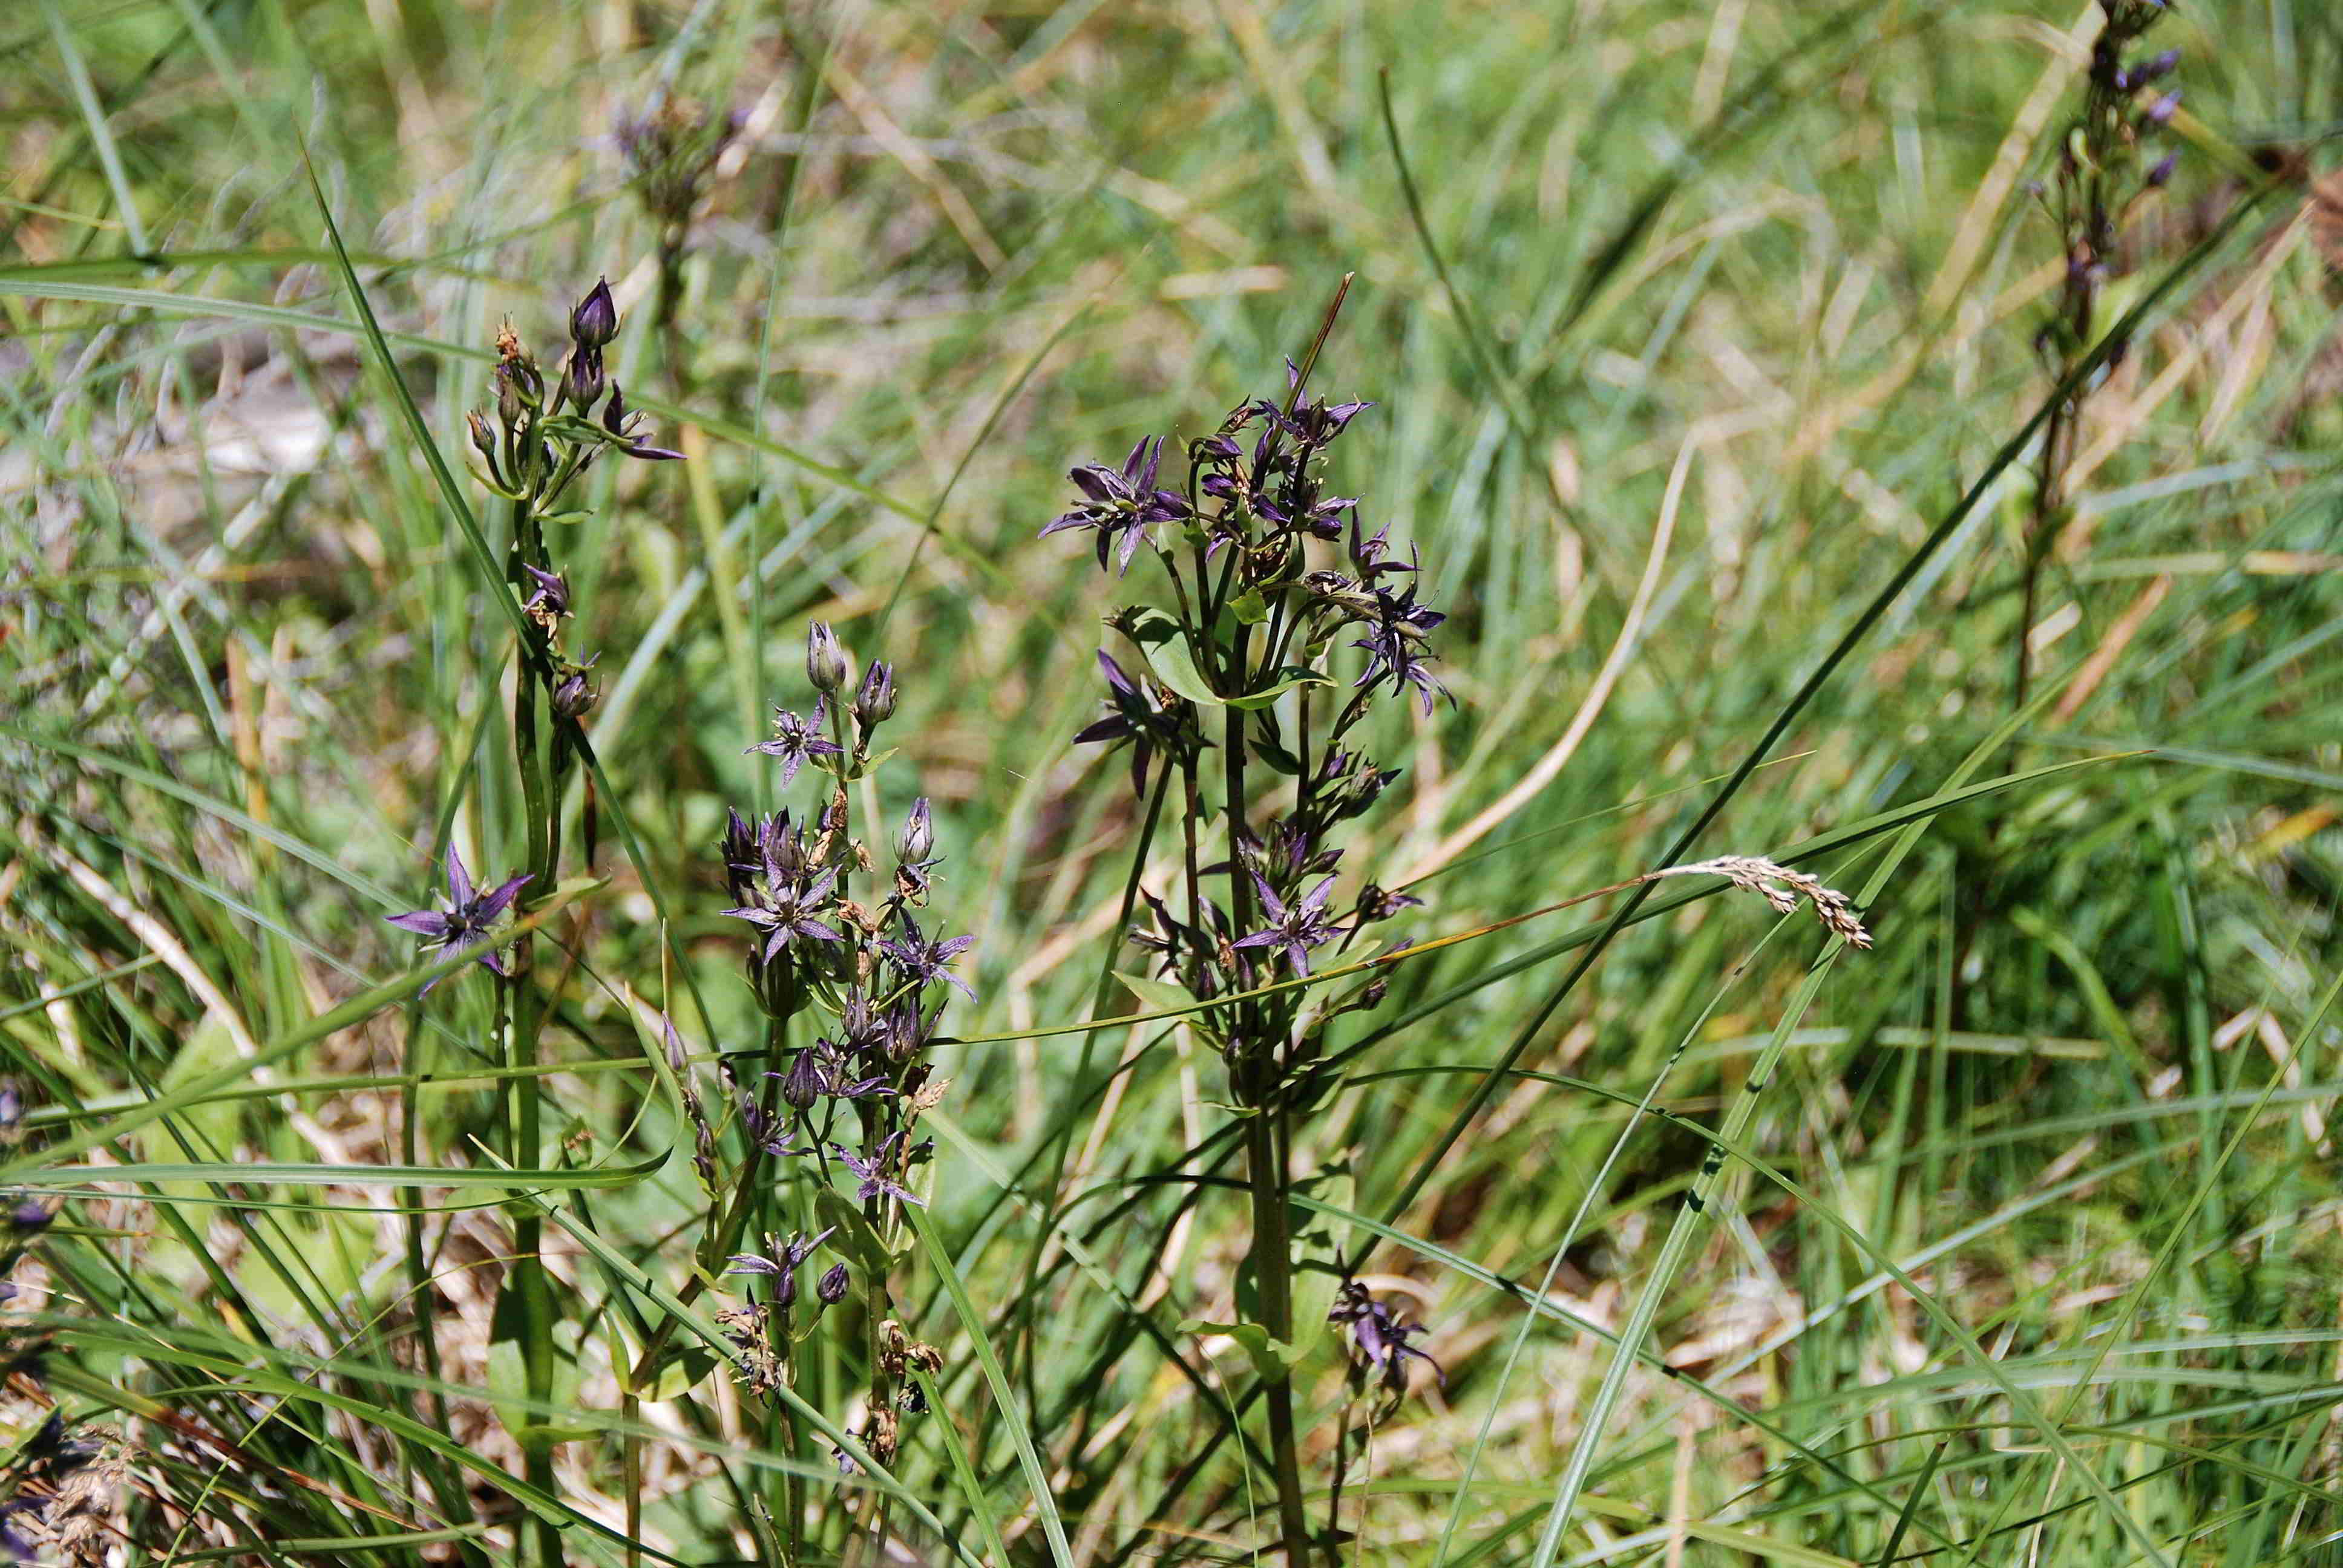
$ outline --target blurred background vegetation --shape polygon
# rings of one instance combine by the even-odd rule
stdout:
[[[1137,816],[1121,762],[1069,740],[1096,712],[1102,582],[1082,550],[1036,536],[1076,462],[1205,433],[1244,397],[1277,393],[1345,273],[1357,275],[1315,384],[1377,402],[1337,449],[1333,487],[1422,550],[1456,700],[1383,721],[1376,755],[1406,769],[1344,869],[1417,894],[1418,937],[1472,931],[1646,869],[2049,393],[2034,337],[2064,266],[2025,185],[2045,170],[2079,95],[2097,6],[1799,0],[33,0],[0,15],[0,1040],[28,1112],[13,1181],[45,1141],[289,1039],[412,960],[381,916],[417,907],[450,832],[477,869],[503,867],[520,809],[498,771],[508,633],[358,332],[308,180],[331,206],[400,375],[452,466],[507,318],[549,363],[570,305],[600,275],[622,309],[611,371],[690,461],[597,468],[555,555],[599,654],[605,885],[565,915],[549,1134],[580,1167],[677,1143],[628,991],[686,1022],[696,1051],[754,1043],[715,847],[725,806],[774,804],[771,769],[741,751],[789,704],[812,618],[900,676],[894,765],[936,801],[940,908],[977,937],[965,1036],[1078,1023],[1110,943]],[[2180,50],[2182,159],[2128,233],[2117,308],[2167,283],[2081,433],[2075,518],[2022,626],[2026,460],[2001,471],[1694,849],[1778,855],[1975,780],[2026,776],[1805,863],[1863,893],[1878,942],[1808,974],[1821,933],[1740,894],[1654,902],[1562,1001],[1468,1136],[1449,1122],[1557,984],[1599,906],[1510,927],[1406,964],[1301,1153],[1360,1241],[1428,1159],[1366,1271],[1430,1324],[1446,1371],[1377,1429],[1338,1506],[1355,1561],[2262,1563],[2334,1552],[2343,1371],[2331,1117],[2342,836],[2343,14],[2292,0],[2178,6],[2156,40]],[[105,1445],[105,1540],[132,1561],[503,1560],[513,1507],[493,1308],[506,1217],[459,1184],[425,1191],[432,1281],[408,1272],[399,1191],[132,1171],[19,1239],[16,1337],[49,1356],[10,1409],[21,1466],[56,1402]],[[1178,1326],[1227,1319],[1242,1198],[1174,1179],[1182,1151],[1226,1121],[1217,1065],[1178,1030],[1004,1038],[957,1050],[936,1222],[1000,1350],[1020,1414],[942,1301],[918,1302],[969,1473],[907,1436],[905,1475],[955,1529],[989,1509],[1020,1562],[1049,1560],[1011,1431],[1030,1424],[1078,1560],[1240,1561],[1266,1534],[1244,1445],[1201,1387],[1236,1387],[1242,1356]],[[299,1047],[254,1087],[144,1126],[85,1162],[478,1163],[488,987],[455,985]],[[717,1370],[622,1415],[612,1264],[562,1237],[566,1505],[685,1562],[753,1558],[760,1422]],[[686,1161],[573,1197],[628,1262],[678,1283],[699,1196]],[[1770,1048],[1781,1049],[1689,1252],[1658,1265],[1718,1124]],[[1591,1424],[1606,1334],[1649,1312],[1647,1357]],[[1329,1481],[1339,1359],[1322,1351],[1311,1409]],[[2043,700],[2014,715],[2013,648],[2030,636]],[[1584,1444],[1558,1557],[1533,1544]]]

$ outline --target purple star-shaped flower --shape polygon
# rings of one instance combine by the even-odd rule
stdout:
[[[500,976],[507,973],[497,953],[497,944],[490,940],[491,932],[521,889],[533,879],[530,873],[512,878],[487,893],[478,892],[453,845],[447,851],[446,866],[451,907],[446,911],[426,910],[387,917],[388,922],[428,940],[429,950],[480,949],[478,961]],[[421,989],[426,993],[439,981],[436,979]]]
[[[1096,530],[1099,564],[1103,570],[1118,538],[1118,569],[1125,572],[1140,544],[1151,538],[1151,528],[1159,523],[1183,519],[1191,515],[1186,500],[1179,492],[1156,487],[1162,438],[1141,438],[1119,470],[1096,463],[1077,466],[1068,476],[1087,499],[1044,527],[1041,538],[1069,529],[1086,528]]]
[[[1383,1388],[1394,1393],[1405,1392],[1407,1358],[1423,1359],[1444,1386],[1444,1373],[1433,1357],[1406,1342],[1410,1337],[1427,1332],[1423,1323],[1402,1319],[1389,1304],[1373,1300],[1364,1285],[1348,1281],[1328,1315],[1328,1322],[1347,1326],[1356,1349],[1369,1365],[1378,1371]]]
[[[522,605],[524,612],[542,612],[548,619],[557,619],[570,614],[570,590],[564,575],[547,573],[524,561],[521,568],[537,585],[535,590]]]
[[[748,904],[721,911],[724,915],[746,920],[768,934],[762,958],[768,961],[800,939],[834,942],[843,940],[840,932],[815,917],[815,911],[823,907],[835,882],[835,872],[825,872],[812,883],[803,886],[782,882],[756,896]]]
[[[1411,685],[1418,689],[1426,716],[1433,709],[1435,694],[1448,696],[1446,689],[1427,670],[1423,653],[1423,638],[1445,620],[1445,615],[1416,602],[1413,585],[1397,596],[1379,588],[1373,590],[1378,617],[1365,636],[1351,644],[1369,652],[1368,666],[1353,686],[1367,687],[1388,675],[1396,691]]]
[[[821,737],[820,730],[820,708],[811,720],[787,709],[776,709],[774,721],[775,738],[746,749],[779,758],[782,765],[782,786],[791,783],[804,763],[812,757],[840,753],[840,746]]]
[[[834,1231],[834,1226],[809,1238],[799,1233],[784,1244],[774,1244],[776,1239],[768,1235],[769,1254],[729,1254],[726,1274],[766,1275],[773,1280],[772,1292],[775,1304],[785,1309],[792,1304],[797,1293],[796,1271]]]
[[[972,935],[927,940],[915,920],[907,913],[901,917],[905,936],[878,944],[908,980],[921,985],[940,979],[955,986],[974,1000],[975,993],[964,981],[949,971],[947,965],[976,942]]]
[[[1102,649],[1097,655],[1109,686],[1107,699],[1110,714],[1080,730],[1072,739],[1074,743],[1133,741],[1131,763],[1134,793],[1144,798],[1151,762],[1158,747],[1169,745],[1180,736],[1179,715],[1158,706],[1136,682]]]
[[[914,1206],[926,1207],[924,1201],[884,1174],[903,1135],[899,1131],[891,1134],[867,1158],[860,1157],[834,1142],[830,1148],[859,1181],[858,1200],[865,1202],[883,1193]]]
[[[1231,944],[1235,948],[1281,947],[1297,974],[1306,976],[1309,971],[1308,950],[1341,934],[1326,915],[1323,908],[1335,881],[1332,876],[1323,879],[1301,899],[1290,906],[1280,900],[1267,882],[1256,875],[1252,880],[1270,923],[1262,930],[1242,938]]]

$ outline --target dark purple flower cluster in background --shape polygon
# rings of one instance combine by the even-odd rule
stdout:
[[[2053,181],[2031,187],[2059,231],[2066,262],[2056,315],[2036,337],[2036,348],[2055,368],[2062,368],[2092,347],[2094,335],[2106,327],[2096,309],[2105,287],[2122,271],[2119,246],[2135,204],[2168,183],[2177,163],[2176,151],[2148,161],[2153,143],[2167,129],[2182,99],[2180,89],[2166,85],[2179,63],[2178,50],[2167,50],[2137,60],[2127,56],[2170,9],[2162,0],[2100,0],[2104,21],[2093,46],[2083,107],[2062,142]],[[2113,357],[2120,360],[2125,345],[2117,344]]]
[[[2104,21],[2093,46],[2082,107],[2059,141],[2054,177],[2029,187],[2056,228],[2065,267],[2052,314],[2035,334],[2034,347],[2046,375],[2060,388],[2036,456],[2034,488],[2023,530],[2019,616],[2014,638],[2013,707],[2023,708],[2032,672],[2031,630],[2037,623],[2041,576],[2072,516],[2067,488],[2087,401],[2127,355],[2130,344],[2105,307],[2107,286],[2127,269],[2126,234],[2137,210],[2168,184],[2177,166],[2177,153],[2147,160],[2179,107],[2180,91],[2166,84],[2179,62],[2177,50],[2135,58],[2135,50],[2169,10],[2164,0],[2099,0]]]

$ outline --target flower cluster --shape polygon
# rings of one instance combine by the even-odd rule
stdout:
[[[621,115],[615,125],[615,138],[646,214],[660,226],[663,248],[672,238],[677,246],[714,168],[744,126],[746,117],[737,111],[719,113],[692,103],[670,99],[654,105],[640,115]]]
[[[1194,1015],[1186,1026],[1217,1046],[1227,1069],[1231,1099],[1247,1116],[1246,1182],[1253,1208],[1252,1300],[1271,1340],[1292,1336],[1294,1241],[1287,1217],[1285,1153],[1301,1140],[1285,1129],[1317,1105],[1326,1029],[1343,1014],[1379,1005],[1387,984],[1379,975],[1332,991],[1342,949],[1420,900],[1364,880],[1344,900],[1342,827],[1371,810],[1398,775],[1367,754],[1361,726],[1378,707],[1416,707],[1427,717],[1448,693],[1434,672],[1433,638],[1447,618],[1421,599],[1422,560],[1363,518],[1363,502],[1327,485],[1328,452],[1372,404],[1309,395],[1306,371],[1289,363],[1284,399],[1247,398],[1185,450],[1186,472],[1178,489],[1164,484],[1161,440],[1140,440],[1119,467],[1087,463],[1071,471],[1081,498],[1041,532],[1091,531],[1101,568],[1122,572],[1145,547],[1168,577],[1178,610],[1121,609],[1106,619],[1131,647],[1101,655],[1107,710],[1075,740],[1130,747],[1133,790],[1181,800],[1173,817],[1186,839],[1182,883],[1166,896],[1136,887],[1145,920],[1129,939],[1150,954],[1155,975],[1218,1007]],[[1407,1342],[1419,1330],[1353,1283],[1334,1311],[1386,1392],[1404,1392],[1408,1361],[1430,1359]],[[1281,1467],[1280,1515],[1289,1554],[1304,1526],[1292,1464]],[[1292,1405],[1290,1379],[1271,1375],[1272,1411]]]
[[[2168,182],[2177,164],[2177,152],[2148,161],[2149,150],[2178,108],[2182,93],[2166,84],[2179,62],[2177,49],[2137,59],[2127,57],[2169,9],[2163,0],[2101,0],[2104,22],[2092,50],[2083,108],[2063,140],[2052,185],[2034,189],[2061,236],[2066,265],[2055,317],[2036,337],[2036,348],[2062,377],[2074,359],[2090,348],[2096,332],[2105,327],[2096,310],[2105,289],[2121,269],[2117,244],[2136,203]]]
[[[1328,449],[1372,403],[1308,397],[1300,370],[1289,362],[1286,402],[1253,397],[1238,404],[1210,435],[1189,444],[1185,493],[1161,487],[1161,440],[1140,440],[1119,468],[1087,463],[1070,471],[1082,499],[1041,531],[1093,530],[1100,564],[1126,568],[1141,544],[1152,548],[1180,588],[1186,618],[1175,631],[1151,612],[1121,612],[1108,622],[1131,638],[1141,665],[1167,640],[1177,639],[1213,691],[1183,695],[1166,680],[1145,680],[1102,650],[1107,714],[1078,733],[1076,742],[1130,743],[1134,791],[1144,795],[1154,762],[1194,773],[1207,747],[1201,711],[1212,699],[1253,698],[1250,753],[1294,781],[1293,806],[1255,830],[1247,809],[1229,813],[1243,922],[1196,889],[1186,920],[1150,895],[1151,924],[1131,940],[1153,951],[1200,996],[1220,994],[1227,977],[1251,983],[1253,956],[1280,960],[1296,976],[1310,973],[1312,952],[1418,900],[1384,893],[1341,916],[1330,908],[1341,849],[1328,843],[1331,829],[1366,811],[1395,776],[1345,744],[1378,694],[1413,695],[1427,714],[1446,690],[1432,671],[1431,637],[1446,617],[1418,599],[1419,558],[1393,556],[1385,528],[1367,532],[1357,498],[1329,493],[1323,477]],[[1263,688],[1289,689],[1304,747],[1310,740],[1312,689],[1335,684],[1324,669],[1342,648],[1360,650],[1346,700],[1319,733],[1313,756],[1289,746],[1277,707],[1257,703]],[[1248,662],[1226,658],[1232,639],[1257,650]],[[1180,544],[1188,546],[1193,571],[1183,578]]]
[[[571,349],[560,376],[548,387],[542,371],[508,325],[498,334],[494,420],[479,410],[467,415],[473,446],[486,465],[481,482],[506,499],[526,503],[533,512],[548,515],[567,487],[607,450],[644,460],[677,460],[681,453],[651,445],[643,430],[641,416],[628,408],[621,387],[607,374],[603,352],[619,330],[616,306],[606,280],[601,280],[571,310],[569,321]]]
[[[562,373],[548,392],[544,375],[508,325],[498,333],[495,419],[478,410],[467,415],[473,444],[486,467],[475,476],[494,493],[514,504],[518,522],[508,572],[538,643],[528,651],[558,720],[552,759],[558,774],[571,756],[573,726],[592,709],[599,696],[590,675],[598,655],[575,659],[564,651],[563,625],[573,614],[570,584],[546,556],[543,524],[571,516],[556,509],[568,486],[607,451],[649,461],[678,459],[681,453],[649,444],[639,414],[630,411],[620,387],[607,377],[603,353],[619,331],[616,305],[606,280],[599,280],[569,312],[571,348]]]
[[[524,625],[523,665],[556,719],[549,759],[557,781],[567,769],[584,734],[580,725],[599,697],[591,677],[598,654],[573,659],[565,649],[565,629],[574,614],[572,585],[548,556],[543,528],[566,488],[606,450],[645,459],[670,459],[681,455],[647,444],[619,387],[607,378],[602,354],[619,331],[618,311],[607,281],[598,280],[568,312],[571,354],[552,388],[508,323],[498,333],[494,417],[476,409],[466,416],[473,444],[487,469],[475,477],[513,508],[514,527],[505,569]],[[450,907],[388,916],[390,922],[426,939],[427,951],[478,950],[480,963],[499,975],[508,973],[498,935],[523,889],[537,879],[535,873],[519,874],[485,892],[477,890],[453,847],[446,858]],[[516,733],[535,736],[534,693],[525,685],[516,716]],[[597,403],[603,404],[598,421],[590,417]]]
[[[873,854],[856,832],[849,784],[867,777],[889,754],[873,752],[873,739],[897,706],[894,670],[875,661],[848,698],[848,654],[829,626],[817,624],[809,636],[807,674],[817,693],[809,716],[779,710],[773,739],[748,749],[779,759],[785,787],[803,775],[820,779],[823,799],[801,818],[788,808],[754,819],[731,811],[719,847],[731,917],[749,927],[745,972],[769,1023],[778,1059],[755,1085],[732,1085],[742,1129],[764,1157],[792,1161],[807,1179],[852,1203],[858,1246],[841,1246],[832,1228],[731,1256],[732,1271],[768,1280],[767,1299],[736,1310],[729,1321],[753,1369],[768,1357],[777,1376],[802,1327],[797,1272],[826,1243],[843,1254],[817,1279],[813,1311],[842,1300],[858,1283],[872,1305],[870,1324],[884,1320],[888,1281],[857,1277],[876,1251],[890,1253],[903,1229],[902,1205],[922,1206],[915,1172],[933,1153],[916,1128],[943,1091],[928,1056],[953,989],[974,995],[954,967],[975,939],[933,932],[921,923],[937,865],[930,803],[916,799],[893,839],[891,872],[881,880]],[[883,1461],[894,1446],[894,1410],[915,1411],[920,1402],[886,1345],[875,1345],[864,1444]],[[779,1046],[792,1025],[812,1037],[791,1050]]]

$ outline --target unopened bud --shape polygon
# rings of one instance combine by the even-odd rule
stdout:
[[[829,623],[815,621],[809,628],[807,652],[807,669],[809,681],[818,691],[828,694],[837,691],[845,679],[847,669],[845,654]]]
[[[825,1271],[817,1282],[817,1297],[825,1305],[835,1304],[846,1296],[849,1286],[849,1273],[846,1264],[840,1262]]]
[[[898,703],[891,666],[883,661],[873,661],[867,670],[854,699],[853,713],[858,723],[867,733],[892,716]]]
[[[478,411],[468,411],[466,417],[471,440],[477,450],[494,466],[498,457],[498,446],[493,430],[485,417]]]
[[[927,861],[934,846],[930,800],[922,796],[915,801],[895,842],[896,859],[900,864],[917,865]]]
[[[780,1091],[782,1100],[799,1111],[808,1111],[829,1090],[829,1083],[818,1053],[812,1049],[799,1050],[783,1078]]]
[[[2151,168],[2147,176],[2147,184],[2151,188],[2161,188],[2168,183],[2177,166],[2178,156],[2177,153],[2168,154]]]
[[[2162,127],[2171,120],[2180,103],[2182,95],[2177,89],[2160,97],[2146,113],[2142,119],[2147,126]]]
[[[618,327],[618,317],[614,301],[605,280],[598,280],[597,286],[573,308],[570,320],[571,336],[581,350],[598,351],[615,337]]]
[[[582,414],[589,412],[605,389],[607,381],[602,357],[598,350],[581,347],[571,353],[564,374],[563,393],[569,403]]]
[[[588,682],[586,666],[579,666],[555,687],[551,695],[551,706],[560,717],[572,720],[582,719],[598,701],[598,689]]]

